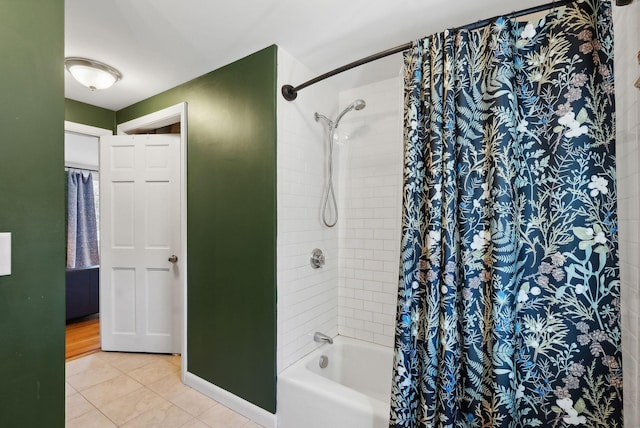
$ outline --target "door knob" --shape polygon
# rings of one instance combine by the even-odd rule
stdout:
[[[168,258],[168,261],[172,263],[176,263],[178,261],[178,257],[175,255],[173,255]]]

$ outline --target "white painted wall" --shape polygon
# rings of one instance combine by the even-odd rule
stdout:
[[[364,99],[367,104],[365,109],[351,112],[343,118],[338,129],[339,140],[337,154],[340,161],[340,184],[338,196],[340,210],[339,233],[340,262],[339,281],[339,307],[338,312],[339,334],[388,346],[393,346],[394,337],[400,251],[402,205],[403,139],[402,127],[403,109],[403,81],[400,75],[395,78],[341,92],[339,105],[343,108],[359,98]]]
[[[99,164],[99,138],[94,136],[81,134],[70,132],[65,132],[65,166],[79,168],[98,170]]]
[[[314,111],[328,116],[336,114],[338,94],[326,81],[304,89],[295,102],[288,102],[278,95],[277,196],[277,299],[277,373],[314,349],[317,345],[312,338],[314,331],[320,331],[331,336],[337,335],[338,301],[338,230],[325,228],[320,221],[320,203],[325,175],[325,144],[322,125],[314,121]],[[318,75],[298,62],[279,46],[278,51],[278,89],[284,84],[299,84]],[[312,269],[309,260],[313,248],[320,248],[325,252],[326,266],[320,269]]]
[[[633,83],[640,77],[640,66],[638,62],[637,55],[640,50],[640,33],[637,28],[640,21],[640,1],[635,1],[630,6],[613,8],[615,40],[616,112],[617,136],[616,134],[618,208],[619,224],[619,245],[621,276],[623,346],[624,408],[625,428],[640,428],[640,374],[639,370],[640,352],[639,338],[640,332],[640,152],[640,90],[633,87]]]

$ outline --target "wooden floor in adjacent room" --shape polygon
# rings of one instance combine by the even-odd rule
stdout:
[[[92,353],[100,350],[100,321],[98,316],[89,318],[70,323],[66,325],[66,362]]]

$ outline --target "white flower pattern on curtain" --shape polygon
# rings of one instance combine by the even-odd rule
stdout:
[[[536,22],[522,23],[502,18],[481,29],[441,33],[416,42],[405,58],[405,155],[402,248],[390,427],[622,427],[622,372],[614,146],[613,33],[609,1],[585,0],[557,9]]]

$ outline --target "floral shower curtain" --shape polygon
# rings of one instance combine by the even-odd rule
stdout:
[[[501,18],[484,28],[438,34],[416,42],[406,57],[405,102],[405,152],[403,234],[390,427],[622,427],[622,373],[614,147],[613,34],[609,1],[585,0],[553,11],[539,21],[523,23]]]
[[[94,200],[93,178],[91,172],[75,171],[69,170],[67,176],[67,268],[75,268],[100,265],[99,257],[96,214]]]

